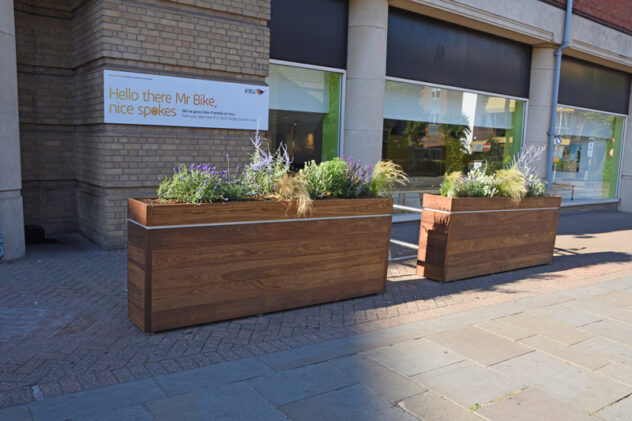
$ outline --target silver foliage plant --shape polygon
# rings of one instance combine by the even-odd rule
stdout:
[[[544,158],[546,148],[543,146],[530,145],[522,150],[520,156],[513,159],[509,166],[518,170],[524,175],[527,190],[526,195],[528,197],[538,197],[546,195],[546,184],[542,178],[536,174],[533,164],[538,161]]]

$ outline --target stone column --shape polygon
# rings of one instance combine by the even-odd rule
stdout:
[[[555,47],[543,46],[534,46],[532,52],[529,98],[526,133],[524,146],[534,145],[538,146],[547,145],[548,141],[548,137],[547,132],[550,125],[550,116],[552,108],[553,89],[555,70]],[[546,177],[546,152],[543,158],[540,162],[535,164],[538,174],[543,177]]]
[[[25,254],[25,247],[23,213],[21,190],[21,179],[18,104],[16,58],[16,48],[13,0],[0,0],[0,232],[4,237],[4,259],[9,260],[19,258]]]
[[[623,150],[621,156],[622,161],[620,181],[619,192],[620,201],[619,210],[625,212],[632,212],[632,92],[629,102],[629,109],[625,131],[625,137],[623,140]]]
[[[343,150],[346,155],[373,165],[382,158],[382,142],[387,39],[388,7],[388,0],[349,0],[348,47]]]

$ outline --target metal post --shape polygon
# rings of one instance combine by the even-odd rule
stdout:
[[[573,0],[567,0],[567,4],[563,42],[555,53],[556,62],[555,67],[555,74],[550,125],[548,132],[547,163],[547,173],[546,186],[547,194],[551,193],[553,160],[554,146],[553,141],[555,134],[555,128],[557,113],[557,108],[562,54],[563,50],[568,47],[570,40],[570,31],[572,11],[573,4]]]

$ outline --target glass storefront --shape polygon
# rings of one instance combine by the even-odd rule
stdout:
[[[338,73],[315,69],[275,64],[270,64],[270,73],[266,81],[270,88],[270,106],[268,138],[273,149],[282,144],[286,145],[296,167],[301,168],[305,162],[313,160],[318,162],[336,157],[338,153],[340,126],[342,72]]]
[[[553,166],[552,193],[560,195],[566,200],[600,200],[612,198],[616,198],[622,140],[625,117],[611,114],[584,110],[566,106],[558,106],[557,113]]]
[[[438,190],[443,174],[485,166],[492,170],[500,168],[519,153],[522,141],[525,101],[519,99],[495,96],[406,82],[386,80],[384,114],[383,157],[401,165],[411,179],[408,189],[423,191]]]

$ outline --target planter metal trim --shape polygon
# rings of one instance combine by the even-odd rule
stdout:
[[[552,207],[544,208],[528,208],[510,209],[488,210],[464,211],[448,211],[442,210],[426,207],[422,209],[431,211],[450,215],[455,214],[474,214],[481,213],[504,212],[518,212],[527,211],[548,210],[558,210],[559,208]]]
[[[147,230],[166,229],[191,228],[198,227],[223,226],[242,225],[256,224],[277,223],[297,222],[304,221],[342,220],[347,219],[361,219],[372,218],[391,217],[391,214],[378,214],[374,215],[358,215],[352,216],[332,217],[300,218],[276,220],[246,221],[225,222],[219,223],[190,224],[186,225],[175,225],[153,226],[147,226],[127,217],[127,221],[135,224]]]

